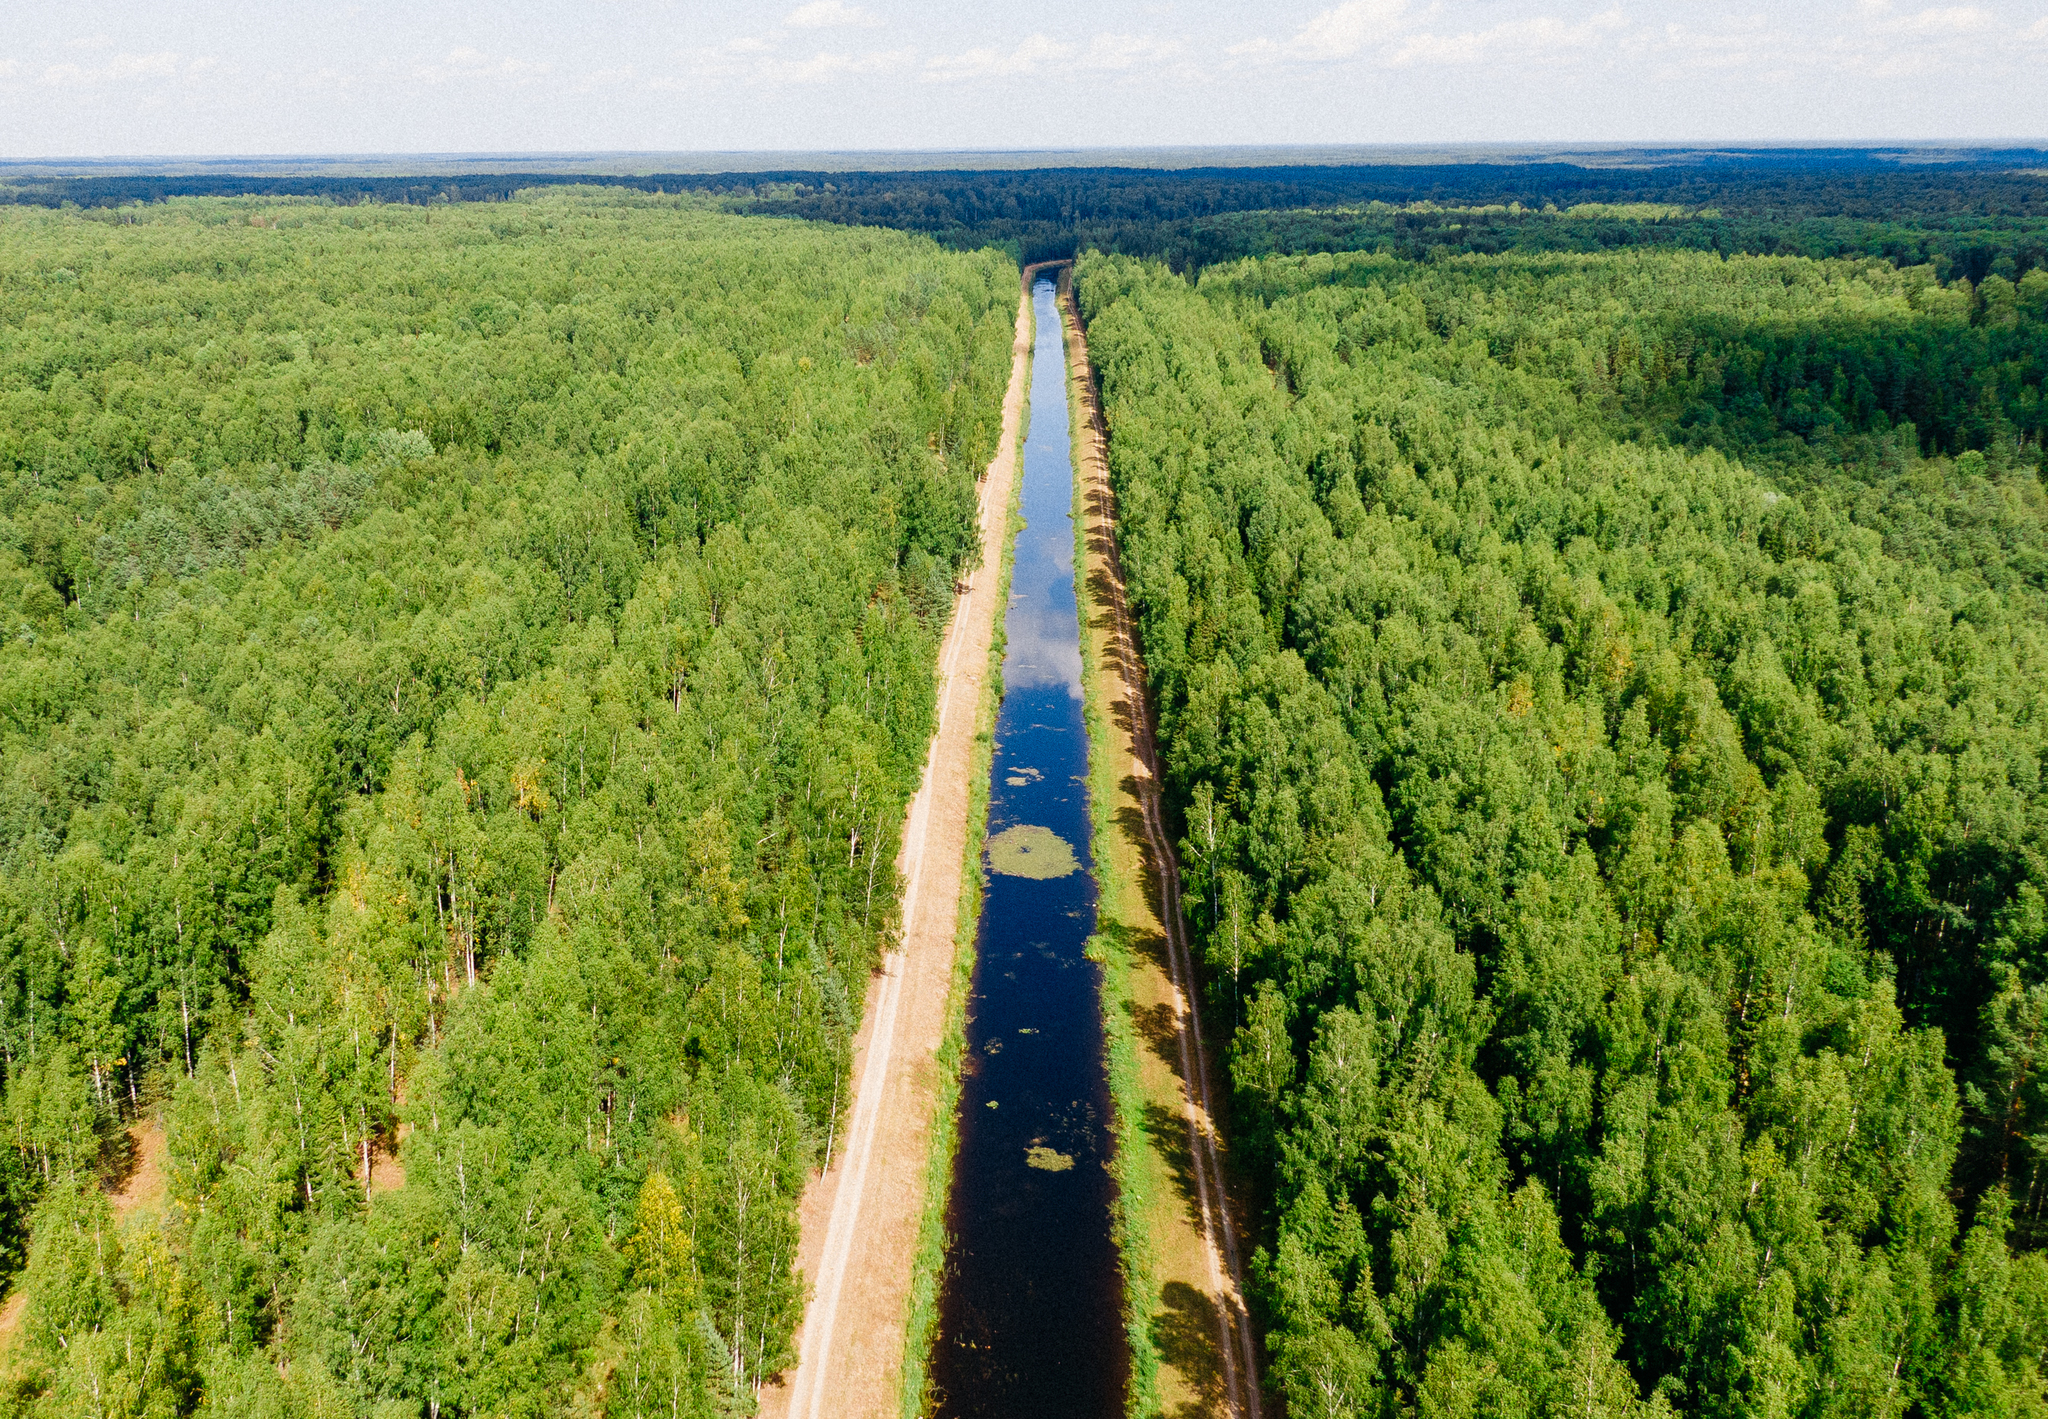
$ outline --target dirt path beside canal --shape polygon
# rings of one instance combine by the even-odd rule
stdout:
[[[827,1171],[812,1178],[802,1202],[799,1265],[810,1292],[795,1368],[760,1394],[762,1419],[870,1419],[898,1415],[914,1261],[925,1211],[930,1142],[945,1084],[939,1059],[953,983],[977,725],[987,696],[998,688],[990,657],[1018,474],[1023,407],[1029,385],[1032,326],[1030,290],[1036,267],[1024,271],[999,448],[978,490],[983,563],[960,590],[938,660],[938,722],[919,791],[909,805],[897,871],[905,892],[900,940],[871,980],[853,1058],[855,1088],[843,1139]]]

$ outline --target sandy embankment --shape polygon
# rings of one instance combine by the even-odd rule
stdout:
[[[979,512],[983,565],[968,578],[957,599],[939,657],[938,720],[920,788],[909,805],[898,867],[905,890],[901,938],[870,982],[861,1029],[854,1043],[855,1088],[844,1137],[828,1171],[813,1178],[802,1202],[799,1266],[811,1289],[795,1368],[760,1395],[763,1419],[854,1419],[897,1414],[915,1252],[925,1208],[929,1143],[943,1082],[937,1058],[948,1012],[967,837],[976,724],[985,697],[996,689],[989,662],[1018,467],[1023,406],[1029,382],[1032,324],[1029,291],[1035,267],[1024,271],[999,449],[980,485]]]

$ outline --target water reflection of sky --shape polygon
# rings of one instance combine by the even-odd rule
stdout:
[[[1040,605],[1027,610],[1023,607],[1013,608],[1007,620],[1008,640],[1004,665],[1005,688],[1019,689],[1065,684],[1076,699],[1080,698],[1080,659],[1073,615],[1060,616],[1056,611]],[[1067,628],[1062,636],[1061,621]]]
[[[1019,508],[1027,526],[1016,538],[1003,679],[1007,688],[1065,685],[1076,700],[1081,698],[1077,610],[1074,588],[1071,453],[1064,364],[1056,310],[1051,300],[1041,295],[1035,303],[1039,327],[1033,367],[1029,425],[1024,449],[1024,479]]]

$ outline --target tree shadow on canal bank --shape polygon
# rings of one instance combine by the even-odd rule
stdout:
[[[1203,1419],[1224,1411],[1224,1381],[1216,1350],[1219,1319],[1213,1299],[1183,1282],[1171,1282],[1162,1289],[1161,1308],[1151,1317],[1151,1336],[1162,1361],[1176,1369],[1193,1394],[1167,1413],[1169,1419]]]

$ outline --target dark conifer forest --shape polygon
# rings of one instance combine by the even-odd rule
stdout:
[[[1463,161],[1164,169],[1124,166],[862,172],[802,170],[592,176],[566,172],[406,175],[401,173],[21,175],[0,179],[0,204],[121,208],[185,197],[266,195],[336,203],[451,204],[506,201],[523,190],[574,184],[666,193],[697,192],[734,211],[922,232],[957,250],[1001,246],[1022,262],[1066,259],[1086,250],[1158,257],[1178,270],[1271,253],[1385,249],[1420,258],[1430,251],[1595,251],[1643,245],[1744,253],[1882,257],[1901,265],[1931,264],[1942,277],[2000,274],[2011,280],[2048,261],[2048,155],[2037,149],[1920,154],[1880,148],[1715,151],[1643,149],[1611,154],[1608,165]]]

